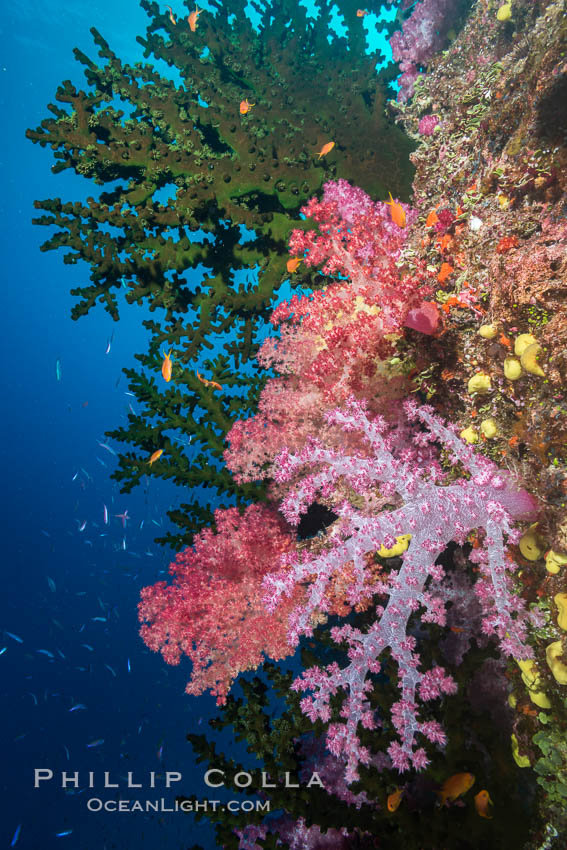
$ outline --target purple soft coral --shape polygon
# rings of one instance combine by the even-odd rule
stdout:
[[[331,720],[330,697],[341,690],[347,694],[341,709],[342,721],[329,724],[326,746],[347,762],[346,781],[356,780],[358,763],[369,763],[370,755],[357,738],[358,724],[371,729],[377,724],[367,696],[372,687],[369,675],[380,671],[380,658],[387,648],[397,665],[401,699],[392,707],[392,721],[399,738],[387,749],[393,764],[400,771],[423,768],[428,762],[425,750],[415,745],[418,732],[433,743],[443,744],[446,736],[437,722],[420,720],[417,704],[455,691],[454,682],[439,665],[420,671],[421,660],[415,649],[418,641],[407,631],[411,615],[420,611],[421,621],[445,625],[445,604],[434,588],[446,575],[436,560],[452,540],[462,544],[471,530],[484,530],[484,541],[474,552],[480,575],[474,587],[482,608],[484,634],[498,636],[503,652],[526,658],[529,654],[524,643],[527,614],[522,600],[512,592],[509,575],[517,567],[507,556],[504,538],[516,540],[512,520],[533,516],[535,505],[527,493],[517,490],[504,472],[466,445],[428,408],[405,402],[407,420],[416,424],[412,442],[404,446],[380,416],[370,421],[363,405],[351,399],[345,410],[334,410],[326,418],[348,431],[358,431],[369,443],[375,456],[347,455],[326,448],[314,440],[296,457],[284,452],[278,458],[279,481],[289,481],[301,472],[301,480],[283,502],[282,511],[293,524],[317,496],[330,497],[340,486],[342,494],[348,486],[356,496],[333,507],[339,519],[329,537],[329,548],[320,554],[288,558],[282,569],[264,578],[265,601],[272,610],[299,584],[307,585],[305,605],[295,609],[290,619],[289,641],[296,645],[301,635],[312,635],[314,626],[331,608],[331,587],[338,574],[349,575],[348,602],[353,606],[370,592],[388,600],[376,608],[377,617],[366,633],[347,625],[332,630],[333,640],[347,643],[350,663],[342,669],[336,664],[308,669],[294,683],[295,690],[312,692],[302,700],[302,710],[313,719]],[[398,536],[412,534],[401,568],[376,578],[369,576],[367,554],[394,545]],[[439,443],[466,474],[449,484],[437,463],[424,460],[433,443]],[[379,491],[393,508],[373,512],[360,507],[361,499]]]
[[[457,0],[423,0],[415,4],[412,15],[403,23],[403,30],[394,33],[390,40],[394,62],[399,62],[402,74],[398,81],[400,85],[398,100],[405,103],[412,95],[415,81],[419,75],[420,69],[426,65],[435,53],[441,50],[456,13]]]

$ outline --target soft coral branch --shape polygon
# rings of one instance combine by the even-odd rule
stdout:
[[[399,738],[387,750],[398,770],[424,767],[428,760],[424,749],[416,744],[416,735],[441,744],[445,735],[437,724],[420,719],[418,703],[454,692],[454,683],[441,666],[422,671],[415,640],[410,633],[410,617],[424,610],[423,620],[445,624],[445,606],[434,590],[446,575],[436,560],[452,540],[462,544],[471,530],[484,530],[484,540],[476,555],[481,575],[475,588],[483,610],[484,632],[498,636],[504,652],[526,658],[524,641],[527,614],[521,599],[513,594],[509,574],[516,566],[506,557],[505,536],[514,538],[512,521],[532,515],[535,505],[526,492],[519,492],[501,470],[467,446],[427,408],[406,401],[406,417],[417,424],[412,443],[404,448],[382,418],[369,419],[364,406],[352,399],[345,408],[326,414],[329,421],[362,434],[371,447],[372,458],[328,449],[313,439],[296,457],[284,451],[278,458],[278,475],[283,481],[303,470],[300,483],[288,494],[281,508],[289,521],[295,524],[310,502],[321,495],[331,497],[339,482],[346,482],[356,496],[369,489],[387,493],[392,508],[376,513],[365,513],[355,506],[356,497],[333,506],[339,517],[329,548],[319,555],[285,556],[283,569],[264,577],[265,602],[272,611],[299,585],[306,587],[305,603],[293,610],[289,623],[289,642],[296,645],[301,635],[312,634],[314,625],[329,609],[329,589],[335,576],[347,563],[355,566],[351,602],[369,588],[364,576],[368,554],[392,545],[397,536],[409,533],[413,536],[399,571],[391,570],[386,580],[376,580],[373,590],[384,600],[376,607],[377,617],[366,633],[348,625],[333,630],[333,638],[348,645],[349,664],[342,669],[336,664],[308,669],[294,684],[295,689],[308,692],[301,707],[313,719],[331,719],[330,698],[342,690],[345,694],[340,722],[330,723],[327,740],[330,750],[346,758],[349,781],[356,779],[358,762],[368,763],[369,755],[358,739],[358,724],[371,729],[376,722],[367,696],[372,687],[371,674],[380,671],[380,659],[388,649],[398,668],[399,701],[393,707],[392,719]],[[456,482],[447,483],[437,463],[418,463],[419,454],[432,440],[442,445],[465,472]]]
[[[169,586],[164,580],[142,590],[139,611],[142,638],[150,649],[161,652],[167,664],[178,664],[185,653],[193,663],[192,677],[185,691],[196,696],[209,688],[222,704],[233,680],[240,672],[256,668],[268,655],[277,661],[293,651],[286,638],[287,618],[303,596],[298,586],[275,612],[269,614],[262,603],[261,580],[283,554],[296,546],[290,530],[274,510],[262,505],[251,505],[240,515],[237,508],[215,511],[216,532],[206,528],[196,537],[194,545],[178,554],[170,569],[174,581]]]

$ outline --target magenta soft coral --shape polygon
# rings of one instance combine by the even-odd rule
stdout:
[[[292,608],[301,602],[302,590],[298,587],[293,604],[290,598],[275,612],[269,614],[261,600],[261,582],[266,573],[274,567],[283,553],[288,553],[295,548],[294,536],[278,514],[266,506],[252,504],[240,515],[238,509],[217,510],[215,514],[216,534],[211,528],[200,532],[193,546],[179,553],[170,567],[173,584],[162,581],[142,589],[139,606],[140,634],[149,649],[161,652],[166,663],[177,664],[185,653],[193,663],[193,672],[186,693],[200,694],[209,688],[222,704],[233,680],[242,671],[254,669],[268,656],[277,660],[294,652],[286,638],[287,622]]]
[[[281,339],[265,341],[259,357],[261,364],[283,372],[306,376],[336,402],[343,400],[349,392],[358,390],[354,382],[374,372],[377,359],[384,359],[392,350],[391,334],[401,333],[408,314],[422,305],[424,298],[432,292],[432,278],[423,268],[402,276],[396,265],[405,237],[405,231],[392,221],[390,209],[386,203],[373,201],[360,189],[343,180],[324,184],[323,200],[312,199],[301,209],[304,215],[316,223],[316,228],[293,231],[290,238],[290,253],[303,257],[306,267],[321,266],[322,273],[332,278],[326,289],[307,298],[293,298],[275,309],[271,319],[274,326],[280,325]],[[404,204],[408,226],[415,220],[416,212]]]
[[[524,642],[527,613],[522,600],[513,593],[509,574],[517,567],[507,556],[505,538],[518,539],[511,522],[534,514],[535,503],[525,492],[517,490],[508,476],[465,444],[428,409],[406,401],[405,410],[409,421],[419,423],[406,449],[381,417],[369,418],[363,405],[351,399],[346,408],[327,414],[328,421],[363,435],[372,449],[371,456],[332,450],[313,440],[296,457],[284,451],[277,460],[278,478],[300,480],[283,502],[282,510],[291,523],[296,523],[309,504],[321,495],[330,499],[338,486],[350,486],[354,498],[332,504],[339,518],[329,538],[329,547],[319,555],[284,556],[285,568],[264,578],[265,602],[273,611],[300,586],[306,586],[306,600],[292,612],[289,625],[289,643],[296,644],[301,636],[312,634],[315,617],[328,612],[333,577],[349,563],[350,576],[349,601],[351,605],[369,591],[366,554],[393,546],[398,535],[413,535],[401,567],[376,580],[372,591],[384,600],[376,609],[376,619],[365,633],[349,625],[331,630],[334,641],[348,644],[349,664],[341,669],[338,664],[307,669],[292,687],[307,694],[300,705],[311,719],[331,720],[330,698],[341,690],[345,693],[340,722],[329,723],[326,745],[346,761],[348,782],[357,778],[358,763],[369,763],[370,753],[359,743],[358,726],[374,728],[376,721],[367,696],[372,687],[369,675],[381,671],[380,657],[387,649],[398,666],[400,698],[392,707],[392,722],[399,738],[387,749],[393,764],[399,771],[424,768],[428,761],[424,748],[417,743],[417,735],[441,745],[446,737],[437,723],[420,719],[419,704],[455,691],[453,680],[440,665],[424,670],[416,649],[417,641],[408,628],[413,614],[423,621],[445,625],[445,604],[435,589],[446,573],[436,560],[451,541],[463,544],[469,531],[480,530],[484,537],[474,556],[480,571],[474,588],[482,608],[484,634],[497,636],[503,651],[521,658],[528,655]],[[440,444],[464,474],[452,484],[447,482],[438,465],[424,453],[431,442]],[[376,511],[361,509],[360,496],[377,491],[390,502],[390,509]]]
[[[361,189],[350,184],[345,179],[324,183],[323,199],[312,198],[301,210],[307,219],[312,219],[317,225],[317,229],[303,230],[294,230],[290,238],[290,252],[298,257],[306,253],[305,262],[309,267],[323,264],[322,273],[329,275],[341,274],[348,277],[355,289],[372,281],[378,292],[382,272],[389,270],[399,255],[405,239],[405,229],[401,228],[392,221],[389,204],[379,201],[375,202]],[[406,204],[401,204],[406,214],[406,228],[416,220],[417,212]]]
[[[457,8],[457,0],[422,0],[416,3],[411,16],[404,22],[402,31],[395,32],[390,40],[394,62],[399,62],[402,74],[398,81],[400,86],[398,100],[405,103],[412,95],[415,82],[421,69],[425,67],[435,53],[442,49],[446,40],[446,36],[454,21]]]
[[[393,352],[393,334],[402,335],[404,325],[426,333],[435,330],[438,319],[437,306],[424,304],[423,299],[432,292],[434,276],[422,269],[401,277],[396,265],[405,237],[405,231],[392,221],[389,206],[382,202],[373,202],[365,192],[343,180],[325,183],[323,200],[312,199],[301,211],[318,225],[309,231],[297,230],[292,233],[290,247],[293,254],[304,254],[305,266],[322,265],[322,272],[333,276],[327,287],[309,297],[294,297],[275,308],[271,323],[280,330],[279,338],[268,338],[257,356],[263,368],[275,370],[282,377],[269,381],[262,394],[257,415],[249,420],[237,422],[228,435],[229,446],[224,459],[240,481],[269,476],[274,456],[286,443],[292,450],[301,447],[309,433],[330,432],[321,417],[324,410],[342,403],[351,395],[379,399],[382,407],[398,394],[402,379],[391,374],[384,360]],[[404,204],[409,225],[415,220],[416,212]]]

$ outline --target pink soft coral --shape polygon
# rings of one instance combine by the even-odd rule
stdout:
[[[197,536],[193,546],[178,554],[169,570],[174,578],[170,586],[164,580],[142,589],[139,607],[140,633],[148,648],[161,652],[167,664],[178,664],[184,653],[193,661],[192,677],[185,691],[199,695],[209,688],[222,704],[233,680],[240,672],[256,668],[268,655],[276,661],[294,652],[286,637],[287,620],[293,607],[302,600],[301,589],[276,612],[268,613],[261,600],[261,581],[282,555],[294,549],[294,536],[280,517],[266,506],[251,505],[240,515],[237,508],[215,511],[216,532],[207,528]]]
[[[349,563],[348,602],[353,605],[371,591],[386,600],[376,608],[376,618],[366,633],[349,625],[331,630],[334,641],[348,644],[349,665],[341,669],[337,663],[308,669],[292,686],[297,690],[312,692],[302,700],[302,710],[312,719],[331,720],[330,698],[342,689],[345,693],[340,722],[330,722],[326,738],[330,751],[346,760],[348,781],[356,780],[358,762],[369,763],[370,755],[358,740],[357,727],[374,728],[376,721],[367,696],[372,687],[370,675],[381,670],[380,658],[387,649],[398,666],[400,700],[392,707],[392,721],[399,738],[387,750],[394,766],[403,772],[411,765],[420,770],[428,761],[424,748],[415,745],[418,733],[437,745],[445,742],[444,732],[436,722],[421,720],[418,704],[455,691],[453,680],[437,665],[423,671],[415,638],[408,629],[410,618],[419,613],[421,621],[445,625],[445,600],[434,590],[445,574],[437,559],[452,540],[462,544],[471,530],[484,531],[483,546],[474,551],[480,574],[474,588],[483,610],[483,633],[497,636],[504,652],[523,658],[528,654],[524,643],[526,618],[523,601],[512,592],[509,575],[516,567],[507,557],[504,536],[514,539],[511,520],[533,515],[535,504],[526,493],[517,491],[505,473],[467,446],[428,409],[406,401],[405,410],[410,421],[415,420],[428,430],[416,429],[406,449],[380,416],[370,420],[363,406],[352,399],[345,410],[336,410],[326,417],[346,430],[362,433],[372,449],[372,457],[331,450],[314,440],[297,456],[283,452],[277,460],[278,478],[301,478],[281,506],[289,522],[296,523],[311,502],[320,497],[332,499],[338,487],[350,486],[353,496],[333,505],[339,519],[329,538],[329,548],[317,555],[284,557],[285,568],[264,578],[266,604],[274,611],[299,586],[307,585],[305,603],[295,608],[289,622],[289,642],[296,645],[301,635],[311,635],[317,618],[330,612],[330,589],[338,573]],[[397,536],[410,533],[412,538],[400,569],[369,582],[367,553],[394,546]],[[437,463],[419,461],[419,454],[430,442],[439,442],[467,474],[448,484]],[[392,506],[378,511],[361,508],[361,496],[378,491]]]
[[[330,440],[333,429],[323,419],[323,413],[351,396],[374,399],[382,408],[399,395],[405,380],[389,367],[385,359],[392,354],[395,337],[401,336],[404,325],[426,333],[435,332],[439,319],[437,307],[422,300],[432,291],[431,275],[422,269],[401,277],[396,265],[405,237],[405,231],[393,223],[388,204],[373,201],[360,189],[343,180],[325,184],[323,200],[312,199],[301,211],[318,225],[309,231],[295,230],[289,240],[292,253],[303,254],[307,266],[322,265],[322,272],[332,276],[326,289],[307,297],[294,297],[276,308],[271,318],[273,326],[279,326],[280,337],[265,340],[258,357],[260,364],[279,373],[281,377],[269,381],[261,397],[256,417],[235,424],[228,436],[229,446],[224,459],[240,481],[269,476],[275,455],[286,444],[293,450],[300,448],[309,434],[318,433]],[[415,218],[416,212],[404,205],[409,225]]]
[[[416,3],[411,16],[404,22],[402,31],[395,32],[390,40],[394,62],[399,62],[402,74],[398,81],[400,86],[398,100],[405,103],[412,95],[415,82],[420,73],[421,68],[425,67],[435,53],[441,50],[445,42],[447,33],[453,24],[457,8],[457,0],[424,0]]]

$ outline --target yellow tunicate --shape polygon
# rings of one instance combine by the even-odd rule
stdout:
[[[387,549],[382,545],[378,551],[378,555],[386,558],[399,556],[408,549],[412,534],[406,534],[396,537],[396,543],[392,548]]]
[[[485,339],[492,339],[496,337],[498,330],[496,326],[492,324],[486,324],[488,325],[483,325],[477,330],[480,336]]]
[[[528,694],[532,702],[539,707],[543,709],[547,709],[551,708],[551,703],[549,699],[544,692],[538,691],[534,691],[528,688]]]
[[[520,755],[519,750],[519,744],[516,737],[513,733],[511,736],[512,751],[513,757],[516,763],[520,768],[529,767],[530,765],[530,761],[528,757]]]
[[[553,575],[558,574],[560,571],[561,567],[567,564],[567,555],[562,553],[558,553],[553,550],[549,550],[545,556],[546,568],[549,573]]]
[[[517,699],[515,695],[514,694],[510,694],[508,698],[508,703],[510,707],[515,708],[517,704]]]
[[[567,593],[559,593],[554,596],[554,601],[559,610],[558,619],[558,626],[563,630],[567,631]]]
[[[539,690],[541,678],[534,660],[530,659],[519,660],[516,660],[522,672],[522,679],[528,690],[531,701],[539,707],[546,709],[552,706],[547,696],[544,692]]]
[[[515,341],[514,346],[514,352],[516,356],[520,357],[529,346],[533,344],[537,341],[533,335],[529,333],[525,333],[518,336]]]
[[[498,427],[494,419],[490,418],[482,421],[480,425],[480,428],[482,432],[487,439],[492,439],[498,435]]]
[[[511,3],[506,3],[500,7],[497,12],[496,16],[498,21],[505,22],[511,19],[512,13],[511,7]]]
[[[522,555],[529,561],[536,561],[541,558],[544,553],[543,549],[540,545],[540,541],[534,530],[531,529],[522,536],[519,542],[519,548]]]
[[[511,381],[514,381],[520,378],[522,374],[522,369],[521,362],[515,357],[506,357],[503,364],[504,374],[507,379]]]
[[[545,373],[537,361],[537,359],[542,350],[541,346],[536,342],[527,347],[524,351],[521,357],[521,366],[529,373],[540,377],[544,377]]]
[[[559,660],[563,653],[563,648],[561,640],[551,643],[546,650],[546,659],[554,677],[560,685],[567,685],[567,666]]]
[[[535,661],[532,659],[515,659],[522,672],[522,678],[525,684],[529,687],[535,687],[537,684],[539,679],[539,675]]]
[[[469,428],[463,429],[460,433],[460,437],[468,443],[471,444],[477,443],[479,440],[479,436],[477,431],[471,426],[467,427]]]
[[[490,376],[484,373],[477,373],[468,380],[468,390],[469,394],[477,393],[480,394],[488,392],[491,390],[491,381]]]

